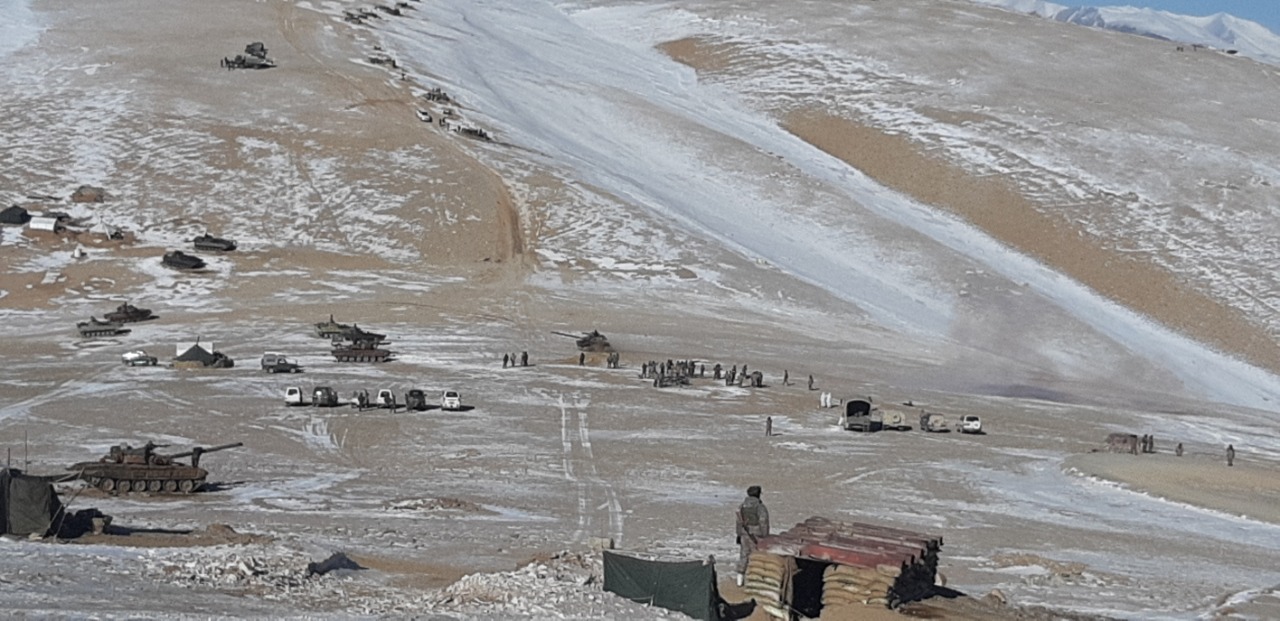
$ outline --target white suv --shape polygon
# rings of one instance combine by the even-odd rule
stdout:
[[[982,433],[982,425],[980,417],[973,415],[965,415],[961,417],[961,424],[960,429],[962,433]]]
[[[462,408],[460,395],[457,391],[447,390],[442,393],[441,400],[441,408],[444,410],[458,410]]]

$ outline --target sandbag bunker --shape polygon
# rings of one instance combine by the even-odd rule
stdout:
[[[937,574],[938,553],[942,545],[942,537],[895,528],[857,522],[836,521],[820,517],[812,517],[780,534],[762,538],[749,559],[743,587],[772,617],[791,620],[795,614],[816,619],[824,607],[882,605],[892,608],[928,597],[933,593]]]

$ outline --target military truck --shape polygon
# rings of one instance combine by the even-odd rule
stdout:
[[[880,431],[883,426],[879,411],[873,407],[869,400],[854,399],[846,402],[845,410],[841,417],[840,424],[843,429],[851,431],[868,432]]]

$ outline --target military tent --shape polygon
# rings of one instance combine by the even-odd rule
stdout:
[[[56,532],[63,509],[58,497],[51,484],[43,478],[21,474],[18,470],[6,468],[0,470],[0,534],[27,536],[33,533],[43,536]]]
[[[604,577],[604,590],[634,601],[681,612],[695,619],[707,621],[718,621],[720,598],[714,564],[704,561],[668,561],[643,559],[607,551],[603,551]]]
[[[194,362],[199,363],[204,366],[212,365],[216,359],[213,352],[213,345],[211,342],[207,347],[197,342],[197,343],[184,350],[180,344],[178,347],[178,354],[175,359],[176,362]]]

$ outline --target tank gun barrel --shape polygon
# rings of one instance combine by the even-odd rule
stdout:
[[[556,331],[552,331],[551,333],[557,335],[577,339],[582,338],[582,335],[577,335],[560,332]]]
[[[219,451],[237,447],[243,446],[243,442],[236,442],[207,448],[203,447],[196,447],[191,450],[169,456],[171,459],[175,459],[189,457],[194,455]]]

